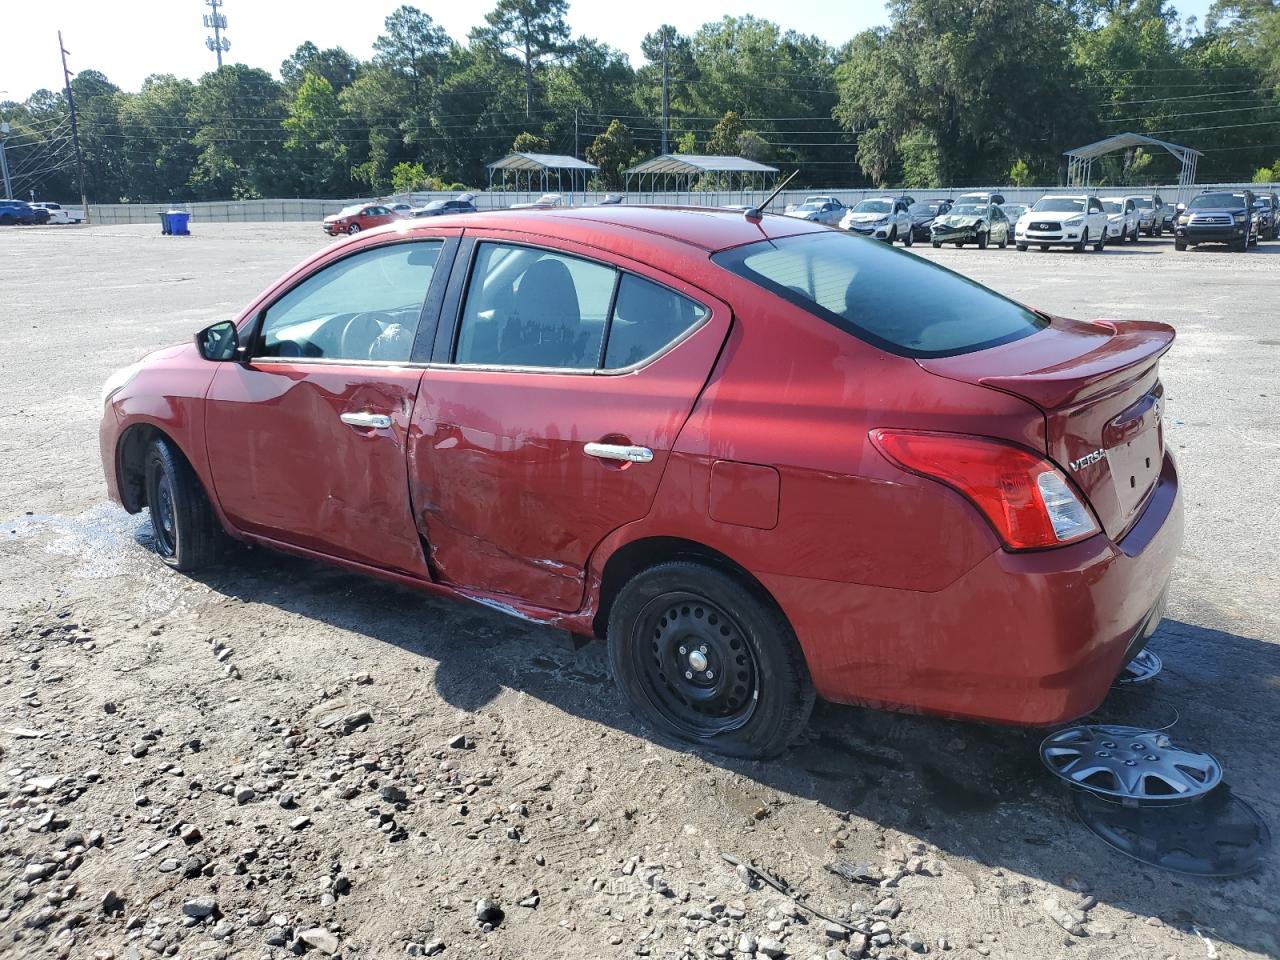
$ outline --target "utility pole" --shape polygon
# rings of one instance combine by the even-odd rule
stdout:
[[[7,121],[0,121],[0,176],[3,180],[4,194],[4,199],[13,199],[12,188],[5,149],[5,141],[11,128]]]
[[[68,53],[63,45],[61,33],[58,30],[58,38],[64,75],[65,91],[69,114],[72,142],[77,160],[78,180],[85,223],[90,223],[90,214],[85,187],[84,162],[83,154],[78,134],[77,120],[71,83],[71,74],[67,66],[66,58]]]
[[[664,30],[662,45],[662,79],[661,102],[661,155],[666,155],[669,151],[669,62],[668,58],[669,40],[669,31]]]
[[[580,158],[579,145],[579,108],[575,105],[574,134],[574,142],[575,146],[574,155],[575,158]]]
[[[222,36],[222,32],[227,26],[227,20],[224,14],[218,12],[223,0],[206,0],[206,4],[211,8],[212,13],[204,15],[203,19],[204,27],[214,30],[214,35],[206,38],[205,44],[208,49],[215,52],[219,70],[223,65],[222,54],[230,49],[230,42]]]

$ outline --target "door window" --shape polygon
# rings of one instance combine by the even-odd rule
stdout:
[[[404,361],[409,359],[422,308],[442,247],[442,240],[390,244],[357,253],[313,273],[266,309],[255,357]]]
[[[547,250],[485,242],[478,248],[463,310],[455,358],[456,363],[586,370],[619,370],[649,360],[709,316],[707,308],[659,284],[604,265]]]
[[[575,257],[535,248],[484,242],[478,248],[468,288],[455,356],[456,363],[572,369],[596,369],[617,275],[615,269]]]

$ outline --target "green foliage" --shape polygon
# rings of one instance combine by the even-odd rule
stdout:
[[[518,153],[550,153],[550,143],[546,138],[524,130],[512,142],[511,151]]]
[[[1252,182],[1260,184],[1268,184],[1280,182],[1280,159],[1279,159],[1270,167],[1264,166],[1257,169],[1252,178]]]
[[[664,62],[668,79],[670,151],[738,154],[802,172],[798,186],[904,185],[916,188],[1002,182],[1051,184],[1061,176],[1063,150],[1129,129],[1201,149],[1201,180],[1280,179],[1272,164],[1280,121],[1280,0],[1218,0],[1202,26],[1179,18],[1167,0],[891,0],[887,26],[860,33],[838,47],[755,16],[726,16],[685,34],[659,23],[642,41],[639,65],[603,42],[569,35],[566,0],[493,0],[483,25],[466,38],[452,38],[422,9],[402,5],[387,16],[369,61],[304,40],[280,66],[279,77],[235,63],[191,81],[152,76],[136,91],[122,90],[82,62],[73,82],[91,200],[175,201],[254,196],[382,194],[409,183],[486,184],[486,165],[513,143],[520,150],[599,156],[602,182],[615,188],[619,169],[660,149]],[[67,141],[67,106],[62,91],[37,90],[24,101],[0,104],[12,128],[7,150],[18,195],[68,201],[79,195]],[[1178,164],[1157,148],[1111,156],[1095,166],[1094,179],[1121,184],[1174,181]]]
[[[428,173],[421,163],[413,163],[401,162],[394,167],[391,172],[392,191],[398,194],[425,191],[442,191],[448,189],[464,189],[458,184],[446,185],[440,177]]]

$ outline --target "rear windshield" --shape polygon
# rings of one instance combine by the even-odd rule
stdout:
[[[832,232],[761,241],[721,252],[712,258],[716,263],[774,293],[847,332],[894,354],[921,358],[947,356],[976,351],[1026,337],[1047,326],[1048,321],[975,282],[938,265],[871,239]]]

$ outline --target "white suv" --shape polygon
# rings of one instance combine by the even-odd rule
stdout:
[[[1135,242],[1139,241],[1140,222],[1140,214],[1133,198],[1102,198],[1102,204],[1107,216],[1107,241],[1127,242]]]
[[[840,228],[859,235],[872,237],[890,242],[901,240],[908,248],[913,243],[912,220],[908,211],[910,198],[880,197],[862,199],[846,212],[840,222]]]
[[[1015,229],[1015,241],[1018,251],[1026,251],[1029,246],[1037,246],[1046,251],[1052,246],[1069,246],[1079,253],[1091,246],[1096,252],[1103,249],[1107,231],[1107,216],[1100,201],[1095,195],[1046,195],[1020,217]]]

